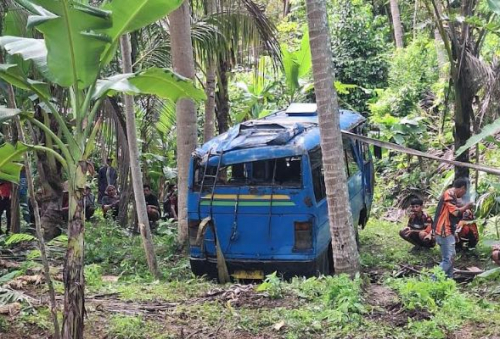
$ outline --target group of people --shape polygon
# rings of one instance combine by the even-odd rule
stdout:
[[[102,207],[103,213],[106,217],[110,213],[115,219],[119,213],[120,198],[116,187],[117,177],[117,172],[112,166],[112,159],[108,158],[105,166],[99,169],[98,176],[98,188],[99,192],[98,197],[98,202]],[[164,213],[163,217],[168,219],[172,218],[177,221],[178,210],[177,203],[177,192],[175,184],[167,184],[167,189],[164,195],[163,209]],[[143,187],[149,221],[154,223],[162,217],[160,205],[157,196],[153,194],[150,185],[145,184]]]
[[[479,240],[479,234],[477,226],[474,221],[473,206],[472,202],[464,203],[462,200],[467,191],[467,180],[460,178],[455,180],[451,188],[447,189],[443,194],[438,203],[434,220],[429,215],[423,211],[423,202],[420,198],[415,198],[410,201],[410,215],[407,226],[399,232],[400,236],[405,240],[415,245],[415,248],[430,248],[434,247],[436,243],[440,246],[441,255],[442,259],[440,263],[441,268],[450,279],[453,275],[453,270],[454,258],[456,254],[456,249],[474,249]],[[492,259],[500,266],[500,247],[494,247],[492,255]]]

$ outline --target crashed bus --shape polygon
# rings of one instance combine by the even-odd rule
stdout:
[[[196,274],[217,278],[220,274],[221,264],[234,279],[262,279],[266,275],[276,271],[284,277],[309,276],[332,273],[333,269],[330,234],[316,104],[292,104],[288,109],[276,112],[262,119],[246,121],[209,141],[194,152],[190,163],[188,205],[188,216],[191,269]],[[373,194],[374,177],[372,157],[367,145],[345,137],[343,139],[350,203],[354,225],[365,225],[369,217]],[[362,135],[365,118],[357,112],[340,110],[340,129]]]

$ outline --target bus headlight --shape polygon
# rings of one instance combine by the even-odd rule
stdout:
[[[294,249],[297,250],[306,250],[312,248],[312,223],[308,221],[303,222],[296,221],[294,224],[294,236],[295,234]]]
[[[188,228],[189,242],[190,246],[200,246],[196,244],[198,230],[200,223],[200,221],[198,220],[188,220]]]

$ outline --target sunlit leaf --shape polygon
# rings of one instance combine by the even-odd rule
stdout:
[[[495,135],[496,133],[500,132],[500,118],[499,118],[492,123],[488,125],[487,125],[482,129],[481,133],[475,135],[468,139],[467,142],[456,151],[455,154],[456,157],[460,155],[466,151],[468,149],[478,143],[484,139],[489,136]]]
[[[488,4],[491,10],[497,14],[500,14],[500,0],[488,0]]]
[[[4,79],[7,82],[16,87],[26,90],[30,90],[36,92],[40,96],[44,98],[49,98],[49,88],[47,84],[42,82],[24,78],[24,76],[21,70],[18,65],[6,64],[0,64],[0,78]]]
[[[100,56],[111,39],[105,35],[96,32],[105,29],[112,27],[111,12],[89,6],[77,1],[32,0],[20,2],[33,14],[28,19],[28,27],[34,27],[43,33],[47,50],[47,63],[54,82],[65,88],[76,84],[80,88],[85,88],[94,82],[100,70]]]
[[[204,100],[206,96],[204,91],[196,88],[192,82],[188,79],[178,75],[170,70],[157,68],[150,68],[152,69],[136,74],[122,74],[98,81],[95,93],[93,98],[99,98],[106,94],[112,95],[117,92],[133,94],[148,94],[155,95],[164,99],[169,99],[175,102],[181,98],[190,98],[196,100]]]

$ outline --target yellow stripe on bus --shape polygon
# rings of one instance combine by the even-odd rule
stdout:
[[[238,200],[236,199],[243,200],[270,200],[271,198],[274,200],[291,200],[289,196],[287,195],[241,195],[237,196],[239,195],[225,194],[214,194],[213,198],[219,200]],[[203,195],[202,199],[211,199],[211,195],[208,194],[204,196]]]

